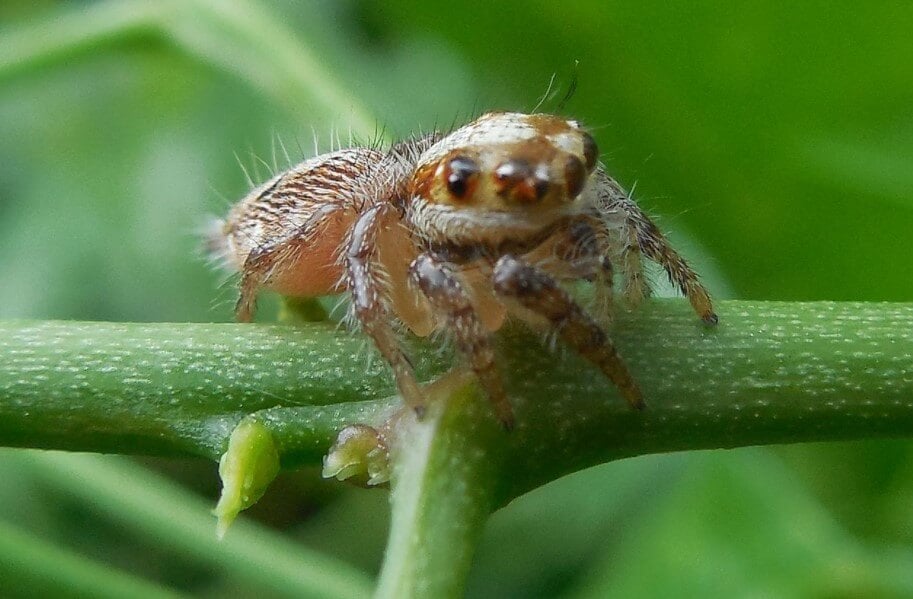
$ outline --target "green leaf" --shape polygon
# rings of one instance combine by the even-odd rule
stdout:
[[[5,459],[30,464],[35,475],[66,494],[79,499],[113,519],[155,541],[201,563],[206,563],[264,592],[281,596],[364,597],[369,594],[370,581],[364,574],[339,561],[313,551],[249,522],[237,522],[223,541],[217,541],[214,522],[210,514],[211,505],[168,480],[118,458],[89,455],[6,451]]]
[[[0,592],[5,598],[33,597],[37,594],[58,597],[90,597],[118,599],[124,597],[149,598],[174,598],[183,596],[173,591],[100,564],[43,540],[20,529],[14,525],[0,520]]]
[[[904,597],[913,592],[913,553],[906,549],[868,546],[848,536],[811,498],[798,480],[775,459],[757,451],[742,451],[731,454],[692,455],[678,489],[665,497],[659,509],[629,526],[625,537],[593,568],[594,576],[580,584],[578,597],[628,597],[634,594],[653,596],[861,596]]]

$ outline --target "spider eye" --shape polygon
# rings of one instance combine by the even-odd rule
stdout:
[[[587,171],[592,172],[596,165],[599,153],[597,144],[591,135],[585,132],[582,132],[583,138],[583,152]]]
[[[513,184],[531,176],[532,174],[532,167],[528,161],[520,159],[511,159],[499,165],[495,171],[495,176],[498,181],[504,183],[509,183]]]
[[[465,156],[456,156],[450,160],[445,171],[445,179],[448,190],[452,196],[461,199],[470,194],[480,171],[480,169],[476,162],[470,158]]]
[[[586,179],[588,175],[583,164],[580,159],[575,156],[570,156],[565,164],[564,175],[565,183],[569,196],[573,198],[579,195],[583,189]]]

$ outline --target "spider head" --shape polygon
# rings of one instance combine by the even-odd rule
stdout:
[[[483,212],[526,212],[558,209],[573,202],[582,191],[597,162],[598,150],[593,138],[575,123],[549,114],[490,113],[446,136],[426,151],[420,158],[411,183],[413,194],[430,203]]]

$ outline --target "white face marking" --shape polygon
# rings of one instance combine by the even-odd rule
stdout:
[[[419,159],[419,164],[427,164],[438,160],[456,148],[473,148],[525,141],[535,138],[539,134],[535,128],[528,123],[529,115],[518,113],[496,113],[484,116],[470,124],[455,131],[427,150]]]
[[[544,114],[490,113],[441,139],[421,155],[416,163],[411,188],[415,194],[434,203],[457,205],[468,211],[511,211],[522,219],[524,214],[573,202],[585,185],[594,168],[592,139],[574,123]]]
[[[583,146],[580,135],[576,132],[565,132],[554,135],[546,136],[550,143],[565,152],[579,156],[583,154]]]

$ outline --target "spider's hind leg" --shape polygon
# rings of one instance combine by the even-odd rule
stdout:
[[[260,272],[256,269],[247,269],[247,264],[245,264],[245,270],[241,276],[239,287],[239,295],[234,310],[235,318],[237,322],[251,322],[256,311],[256,300],[258,292],[262,285],[262,277]]]
[[[338,206],[330,206],[314,210],[304,224],[289,231],[271,243],[257,246],[250,250],[240,270],[239,297],[235,306],[236,321],[250,322],[256,311],[256,299],[260,289],[266,287],[287,295],[304,298],[333,293],[335,283],[339,275],[331,257],[333,245],[332,240],[339,239],[337,231],[351,215]],[[303,269],[305,263],[309,268]],[[305,290],[300,289],[303,283]]]
[[[286,243],[273,248],[267,249],[263,248],[253,250],[248,256],[241,271],[241,276],[239,288],[239,296],[235,306],[235,317],[238,322],[251,322],[256,311],[256,299],[259,291],[262,287],[267,286],[278,270],[289,262],[293,261],[297,249],[294,245]]]

